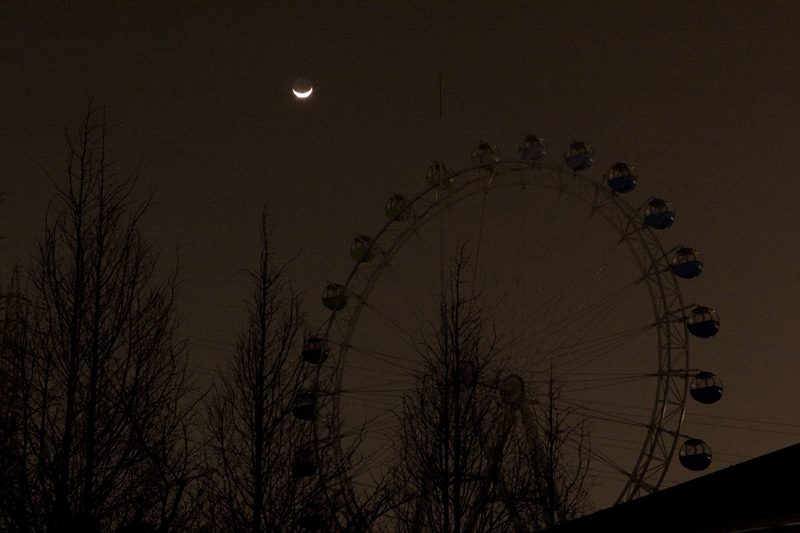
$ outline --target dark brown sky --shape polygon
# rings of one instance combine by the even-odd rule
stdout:
[[[635,164],[640,174],[639,197],[664,196],[676,205],[679,222],[661,238],[667,248],[680,243],[702,251],[707,272],[683,286],[685,300],[714,307],[722,318],[721,333],[712,340],[692,343],[693,363],[723,377],[726,395],[720,404],[703,409],[691,404],[686,429],[711,443],[717,455],[714,470],[800,441],[798,395],[800,322],[797,225],[800,94],[800,7],[790,2],[559,2],[472,3],[431,7],[428,2],[403,2],[395,8],[357,3],[249,2],[187,2],[177,6],[142,7],[139,3],[8,3],[0,8],[0,175],[3,279],[15,262],[25,262],[54,190],[42,167],[58,180],[66,163],[62,124],[78,120],[90,93],[106,108],[114,129],[110,145],[122,171],[142,162],[142,185],[156,187],[158,203],[147,223],[168,264],[179,244],[183,263],[185,328],[199,369],[217,365],[238,323],[247,281],[240,271],[256,264],[260,209],[265,202],[277,226],[275,243],[286,257],[300,253],[291,274],[315,305],[326,282],[343,280],[353,265],[346,250],[355,233],[375,233],[383,222],[382,205],[391,192],[418,192],[431,159],[441,159],[463,169],[478,139],[492,141],[509,157],[526,131],[544,136],[556,157],[573,138],[591,143],[597,153],[596,176],[617,159]],[[313,98],[299,103],[290,90],[296,77],[308,77],[315,86]],[[442,75],[443,119],[438,119],[438,75]]]

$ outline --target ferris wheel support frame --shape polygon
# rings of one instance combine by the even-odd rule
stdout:
[[[538,187],[556,190],[558,194],[570,195],[588,204],[594,212],[605,218],[620,235],[619,244],[625,243],[634,256],[641,273],[640,281],[646,283],[652,304],[658,345],[655,399],[652,406],[651,419],[637,462],[629,472],[600,455],[595,457],[626,475],[627,481],[616,503],[624,502],[657,490],[663,481],[677,447],[684,416],[689,387],[689,355],[685,308],[676,276],[671,270],[667,254],[652,229],[645,224],[640,212],[603,184],[562,166],[554,167],[543,163],[514,159],[474,166],[451,174],[452,185],[446,188],[440,183],[433,184],[411,199],[400,213],[386,223],[372,239],[364,259],[357,261],[343,286],[343,295],[356,301],[334,310],[322,328],[322,338],[333,345],[327,365],[335,365],[333,373],[333,409],[338,412],[342,377],[346,364],[346,356],[361,313],[381,274],[409,238],[444,209],[453,206],[465,198],[500,187]],[[462,184],[457,178],[475,174]],[[400,215],[411,213],[407,219]]]

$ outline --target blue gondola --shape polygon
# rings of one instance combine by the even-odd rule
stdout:
[[[452,177],[453,171],[451,166],[438,162],[433,162],[429,168],[426,176],[427,182],[430,187],[439,186],[449,189],[453,187],[453,181]]]
[[[710,446],[700,439],[688,439],[682,446],[679,452],[679,459],[682,466],[693,471],[700,471],[709,467],[712,461],[712,452]]]
[[[327,344],[324,339],[316,336],[312,336],[305,341],[302,352],[302,357],[304,361],[315,365],[324,363],[329,354],[329,350]]]
[[[306,530],[312,532],[321,531],[327,527],[327,522],[322,512],[322,507],[318,504],[308,504],[303,511],[299,521],[301,527]]]
[[[633,167],[625,163],[615,162],[606,176],[608,185],[614,192],[621,193],[626,193],[632,191],[636,186],[638,178]]]
[[[673,225],[675,218],[675,211],[671,203],[661,199],[652,199],[648,204],[644,212],[644,219],[646,224],[651,227],[659,230],[668,228]]]
[[[351,244],[350,251],[350,255],[354,260],[364,262],[370,262],[375,256],[375,248],[373,245],[373,241],[370,237],[362,235],[358,235]]]
[[[528,134],[519,146],[519,155],[520,159],[528,161],[539,162],[543,161],[547,154],[547,145],[543,138],[536,135]]]
[[[315,418],[316,408],[315,396],[313,392],[306,390],[297,393],[296,395],[294,404],[292,408],[292,415],[299,420],[310,421]]]
[[[720,324],[718,315],[714,310],[707,307],[697,306],[692,312],[687,319],[688,323],[688,329],[691,334],[701,338],[710,338],[718,333]]]
[[[699,372],[693,379],[690,386],[690,391],[694,400],[704,404],[713,404],[721,399],[723,389],[721,380],[711,372]]]
[[[336,311],[344,309],[347,305],[348,297],[343,286],[331,283],[326,288],[323,294],[323,305],[330,310],[336,310]]]
[[[314,455],[313,451],[305,449],[298,449],[295,453],[291,467],[293,475],[297,477],[309,477],[315,474],[317,470],[317,464],[314,459]]]
[[[571,143],[568,154],[565,154],[564,159],[566,165],[574,171],[579,171],[587,169],[592,165],[594,153],[592,149],[588,144],[579,141],[575,141]]]
[[[700,275],[703,269],[703,262],[699,252],[690,248],[680,248],[675,253],[671,262],[671,269],[674,274],[685,279],[691,279]]]
[[[390,197],[385,206],[385,213],[388,219],[399,221],[405,220],[413,217],[413,211],[411,206],[407,197],[399,194],[395,194]]]
[[[484,141],[480,141],[478,146],[472,152],[471,158],[474,165],[484,166],[488,165],[490,169],[500,160],[498,147]]]

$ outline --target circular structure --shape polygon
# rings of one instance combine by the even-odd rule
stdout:
[[[299,78],[294,82],[292,90],[295,96],[302,99],[307,98],[312,94],[313,88],[311,83],[308,79],[304,78]]]
[[[597,508],[626,501],[659,488],[679,443],[690,379],[687,323],[690,310],[684,305],[673,266],[673,249],[664,249],[656,235],[670,224],[645,217],[674,210],[668,202],[647,198],[632,206],[616,191],[629,190],[634,168],[617,163],[612,167],[625,186],[609,188],[609,177],[589,178],[571,167],[587,168],[592,149],[583,143],[573,143],[565,165],[550,166],[537,157],[502,160],[495,146],[482,142],[473,154],[474,167],[459,171],[437,162],[421,178],[428,186],[413,198],[394,194],[384,207],[388,220],[375,234],[359,235],[349,250],[356,263],[343,285],[328,285],[324,303],[333,313],[315,339],[324,339],[330,356],[317,373],[317,386],[335,400],[333,409],[342,419],[343,433],[364,431],[363,449],[372,473],[392,465],[397,416],[420,368],[420,346],[436,334],[443,303],[451,292],[455,257],[460,254],[464,275],[460,289],[483,310],[490,324],[487,330],[505,363],[506,377],[497,391],[508,399],[532,392],[534,400],[554,381],[558,391],[558,407],[566,417],[587,422],[591,432],[591,473],[602,488],[591,495]]]

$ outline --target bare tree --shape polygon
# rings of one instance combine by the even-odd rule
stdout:
[[[413,392],[404,398],[398,449],[406,476],[404,482],[408,503],[397,510],[401,530],[415,532],[497,531],[504,519],[496,513],[486,512],[488,497],[483,495],[483,485],[492,468],[487,452],[496,445],[486,440],[499,438],[485,431],[491,426],[499,427],[502,416],[494,388],[482,385],[495,383],[502,370],[496,335],[488,320],[488,309],[481,308],[477,297],[464,294],[466,259],[460,256],[451,277],[447,302],[442,303],[439,324],[430,326],[432,331],[425,334],[420,349],[424,364],[417,376],[417,385]]]
[[[502,342],[491,321],[491,308],[482,306],[482,298],[468,290],[467,269],[469,258],[460,249],[452,272],[446,301],[442,303],[440,319],[423,338],[419,350],[423,360],[414,391],[404,398],[398,442],[401,461],[401,489],[405,502],[396,512],[399,531],[411,533],[512,532],[519,533],[542,530],[580,514],[585,499],[588,462],[588,445],[584,425],[569,426],[564,423],[569,414],[558,406],[559,390],[551,376],[547,397],[538,410],[532,392],[520,376],[513,373],[501,350]],[[566,458],[571,456],[576,441],[578,462]]]
[[[214,473],[208,481],[210,503],[207,529],[215,531],[253,532],[280,531],[297,520],[298,495],[303,484],[303,479],[290,475],[294,451],[298,446],[300,423],[292,415],[292,406],[302,378],[299,346],[305,319],[301,309],[301,297],[289,285],[285,278],[285,264],[278,264],[270,247],[270,229],[264,213],[261,228],[262,247],[258,269],[249,273],[253,282],[253,295],[249,302],[247,323],[239,336],[233,356],[229,359],[227,372],[222,374],[216,390],[207,407],[206,440]]]
[[[2,336],[0,340],[0,435],[0,521],[0,530],[13,530],[17,519],[24,518],[26,506],[23,496],[26,492],[25,473],[25,463],[20,455],[19,444],[21,430],[25,427],[25,416],[24,387],[21,378],[24,374],[16,363],[14,355],[14,342],[19,336],[20,319],[19,268],[15,267],[11,282],[0,292],[0,317],[2,317]]]
[[[537,478],[535,505],[530,507],[532,528],[537,531],[561,524],[585,514],[591,507],[588,494],[595,481],[588,475],[591,453],[587,421],[577,415],[573,409],[564,405],[561,401],[562,386],[556,380],[554,373],[550,368],[542,393],[537,398],[538,409],[535,414],[538,430],[536,456],[530,456],[526,459],[534,465]]]
[[[387,507],[381,491],[371,495],[357,494],[348,480],[349,474],[358,465],[357,438],[348,444],[343,444],[342,425],[335,407],[334,394],[323,381],[328,377],[321,367],[328,354],[321,339],[308,334],[300,297],[286,278],[287,263],[278,262],[270,245],[271,230],[266,213],[262,213],[261,230],[262,246],[258,269],[250,272],[253,292],[247,304],[248,315],[235,347],[208,403],[205,429],[209,463],[213,471],[207,481],[208,502],[204,529],[216,532],[256,533],[327,530],[366,533]]]
[[[74,136],[67,135],[70,151],[65,182],[52,203],[43,238],[28,270],[28,286],[15,313],[15,325],[5,343],[4,365],[16,384],[16,414],[9,446],[13,449],[15,485],[20,491],[16,501],[0,510],[8,527],[20,531],[115,531],[129,526],[166,532],[179,526],[187,488],[194,475],[189,436],[192,415],[191,388],[186,369],[187,355],[184,343],[176,340],[175,274],[159,279],[155,252],[138,228],[152,200],[135,201],[136,175],[118,176],[106,159],[104,111],[92,109],[90,102],[84,122]]]

